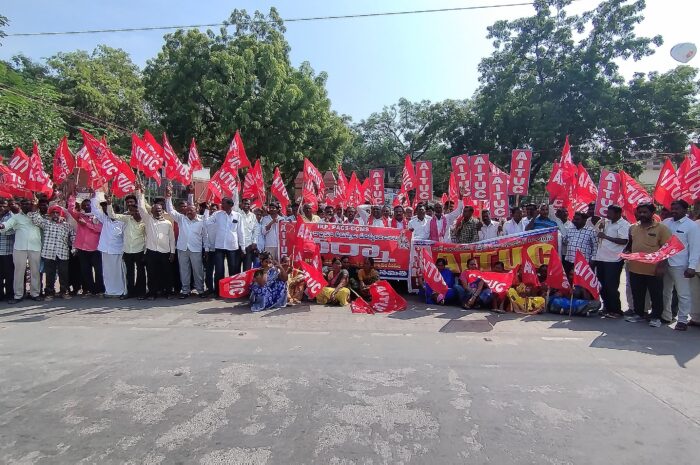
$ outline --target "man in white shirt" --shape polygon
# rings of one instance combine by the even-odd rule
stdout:
[[[503,226],[499,223],[493,222],[490,217],[490,212],[487,210],[482,210],[481,215],[481,225],[478,231],[479,241],[491,239],[495,238],[502,234],[503,230]]]
[[[630,224],[622,216],[622,209],[616,205],[611,205],[607,211],[607,220],[602,220],[602,229],[597,235],[599,243],[596,255],[594,259],[596,264],[596,273],[601,286],[601,295],[605,308],[605,316],[611,318],[618,318],[623,315],[619,290],[620,278],[624,263],[619,254],[623,252],[628,242]]]
[[[236,210],[241,216],[243,225],[244,239],[242,250],[242,266],[244,271],[249,270],[252,266],[253,261],[257,251],[257,246],[255,232],[258,222],[254,212],[251,209],[251,203],[250,199],[241,199],[240,208],[236,208]]]
[[[505,235],[510,235],[522,233],[525,231],[526,224],[524,220],[522,210],[516,206],[511,208],[511,219],[507,221],[504,225],[503,229]]]
[[[95,217],[102,225],[97,250],[101,252],[102,264],[102,273],[105,289],[105,297],[120,297],[126,294],[126,287],[125,268],[123,259],[125,222],[112,218],[107,215],[106,208],[111,199],[106,196],[106,202],[98,204],[96,195],[94,192],[91,199],[91,209],[94,213]]]
[[[456,209],[447,214],[443,214],[443,205],[438,202],[434,206],[433,215],[430,219],[429,234],[429,239],[438,242],[442,242],[451,243],[451,231],[456,221],[462,213],[463,209],[462,201],[460,200]]]
[[[279,213],[280,207],[277,202],[272,202],[268,208],[268,215],[263,218],[261,224],[261,230],[265,240],[265,251],[269,252],[274,260],[279,260],[279,222],[283,220]]]
[[[689,205],[685,200],[676,200],[671,203],[671,218],[667,218],[663,222],[671,231],[671,232],[685,247],[681,252],[669,258],[667,271],[664,275],[664,288],[663,292],[664,304],[663,319],[672,320],[671,306],[674,286],[678,296],[678,310],[676,330],[683,331],[687,330],[688,323],[692,305],[700,305],[698,302],[691,303],[690,280],[695,278],[700,260],[700,227],[687,216]]]
[[[190,285],[193,277],[196,294],[204,296],[204,276],[203,253],[208,252],[208,243],[206,237],[207,232],[206,225],[203,219],[199,218],[193,204],[188,204],[185,208],[185,215],[174,209],[172,201],[172,190],[169,186],[166,190],[166,209],[173,217],[179,228],[179,233],[176,245],[180,278],[182,286],[179,296],[180,300],[188,297],[191,292]]]
[[[215,232],[216,236],[215,243],[215,281],[214,286],[218,293],[218,284],[220,280],[225,277],[224,268],[224,261],[226,261],[229,276],[233,276],[241,272],[241,258],[245,241],[245,237],[244,228],[241,215],[233,209],[234,201],[230,198],[224,198],[222,201],[222,209],[216,212],[211,216],[206,219],[206,223],[216,225]]]
[[[215,291],[214,281],[215,271],[215,254],[216,232],[217,224],[210,224],[205,222],[205,227],[207,231],[206,238],[206,244],[205,249],[208,249],[203,253],[206,257],[204,260],[204,280],[206,287],[206,293],[208,294]],[[205,219],[219,210],[218,204],[212,203],[209,207],[202,215],[202,219]]]
[[[358,212],[360,216],[366,225],[370,226],[379,227],[389,227],[389,219],[384,218],[382,215],[382,210],[380,206],[376,205],[371,206],[367,205],[360,205],[358,208]],[[371,208],[371,216],[367,211],[368,208]]]
[[[175,259],[175,253],[176,247],[173,224],[165,218],[161,203],[154,203],[150,212],[146,210],[146,201],[141,186],[138,199],[138,206],[139,212],[145,224],[146,246],[145,258],[147,271],[148,290],[147,299],[154,300],[158,296],[168,296],[172,288],[172,274],[171,269]]]
[[[357,217],[357,210],[353,207],[351,206],[346,209],[346,217],[344,223],[344,224],[359,225],[364,225],[365,223],[362,219]]]
[[[425,240],[429,240],[430,234],[430,220],[425,213],[425,209],[423,205],[418,205],[415,211],[416,216],[411,219],[408,224],[408,228],[412,233],[412,241]]]

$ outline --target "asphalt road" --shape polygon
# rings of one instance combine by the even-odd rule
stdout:
[[[156,306],[134,301],[75,300],[0,308],[0,464],[325,464],[342,465],[415,464],[697,464],[700,425],[700,329],[681,334],[668,328],[597,319],[569,319],[553,316],[521,317],[454,310],[430,311],[415,301],[406,312],[387,315],[352,315],[348,309],[302,306],[252,315],[243,307],[221,301],[155,301]]]

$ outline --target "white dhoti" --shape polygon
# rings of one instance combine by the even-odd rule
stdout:
[[[121,296],[126,293],[125,267],[122,257],[123,254],[108,254],[103,252],[101,255],[102,257],[102,261],[103,279],[105,287],[105,295],[115,297]]]

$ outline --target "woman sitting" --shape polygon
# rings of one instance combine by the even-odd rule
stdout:
[[[281,258],[281,267],[287,271],[288,278],[287,282],[288,292],[288,298],[289,304],[296,304],[300,303],[303,297],[306,286],[306,283],[303,275],[299,269],[293,269],[290,259],[285,254]]]
[[[326,278],[329,287],[324,287],[316,297],[317,303],[322,304],[335,304],[345,306],[349,304],[350,290],[348,287],[349,275],[348,271],[342,268],[342,264],[340,258],[333,258],[331,269],[328,272]]]
[[[467,269],[463,271],[459,278],[459,284],[464,293],[458,292],[464,296],[462,302],[462,307],[466,309],[481,308],[491,308],[493,300],[493,296],[491,291],[484,281],[480,277],[470,276],[470,271],[479,271],[478,261],[474,258],[470,258],[467,263]]]
[[[535,286],[521,282],[521,277],[519,272],[519,283],[509,289],[507,295],[510,302],[510,310],[515,313],[536,314],[541,313],[545,307],[545,298],[541,296],[542,290],[541,286]]]
[[[447,292],[444,296],[440,296],[437,292],[433,291],[428,284],[424,284],[426,303],[429,304],[445,305],[447,304],[460,302],[460,296],[455,288],[457,287],[461,289],[456,283],[457,281],[454,274],[447,266],[447,260],[443,258],[438,258],[435,263],[436,266],[448,288]]]
[[[377,271],[374,267],[374,259],[370,257],[366,257],[363,263],[363,268],[358,271],[359,290],[358,292],[362,297],[367,299],[371,298],[369,290],[369,286],[370,286],[379,280],[379,275]]]
[[[256,312],[273,308],[281,308],[286,307],[288,299],[287,284],[288,277],[286,268],[280,267],[279,263],[273,261],[269,252],[262,252],[259,256],[262,267],[255,271],[250,294],[251,311]]]

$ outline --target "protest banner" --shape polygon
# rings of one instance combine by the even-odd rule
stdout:
[[[490,187],[490,173],[491,173],[488,154],[481,154],[471,157],[470,170],[470,180],[471,198],[476,201],[485,202],[489,201]]]
[[[619,174],[605,169],[601,169],[600,180],[598,190],[598,194],[595,206],[595,214],[603,218],[607,218],[607,210],[610,205],[620,205],[621,201],[621,179]]]
[[[375,259],[375,267],[382,279],[403,280],[408,279],[408,270],[410,251],[411,232],[407,230],[344,224],[322,223],[316,224],[308,223],[304,225],[312,234],[315,242],[320,245],[320,252],[324,265],[330,265],[332,258],[343,256],[348,256],[352,266],[361,267],[365,258],[369,257]],[[296,247],[295,243],[297,236],[295,223],[287,221],[279,222],[279,255],[291,256]]]
[[[370,195],[371,199],[370,203],[373,205],[384,205],[385,201],[384,194],[384,169],[374,169],[369,171],[370,187]]]
[[[491,172],[489,203],[490,212],[493,218],[505,218],[509,216],[508,199],[508,175],[500,170],[497,173]]]
[[[512,153],[510,173],[510,187],[508,193],[510,195],[517,195],[524,196],[528,194],[530,174],[532,151],[528,150],[513,150]]]
[[[470,157],[467,155],[460,155],[451,158],[452,172],[454,174],[459,192],[467,196],[471,196],[470,187]]]
[[[658,250],[654,252],[645,253],[641,252],[629,253],[623,253],[619,254],[620,258],[649,264],[656,264],[673,256],[679,253],[685,249],[685,247],[681,241],[674,235],[671,239]]]
[[[427,247],[431,249],[433,262],[439,258],[444,258],[447,262],[447,267],[456,273],[460,273],[467,268],[467,261],[474,256],[479,262],[480,271],[490,271],[495,263],[499,261],[503,262],[507,271],[521,264],[523,255],[527,254],[535,267],[548,263],[550,254],[558,248],[558,228],[547,228],[523,233],[515,235],[505,236],[469,244],[434,243],[430,241],[415,241],[411,249],[409,289],[416,290],[417,280],[422,270],[420,257],[423,249]]]

